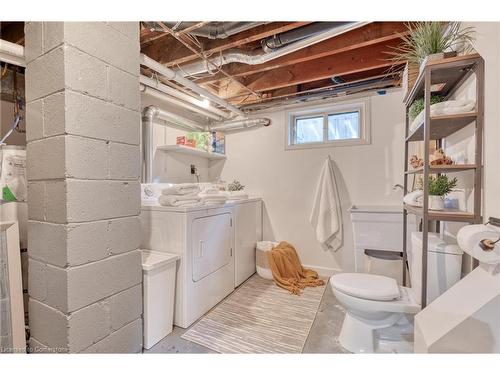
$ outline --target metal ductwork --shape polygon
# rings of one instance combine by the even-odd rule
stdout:
[[[24,53],[24,47],[20,45],[4,40],[0,39],[0,61],[10,64],[18,66],[25,67],[26,66]]]
[[[221,131],[226,132],[240,130],[254,127],[259,126],[269,126],[271,122],[268,118],[258,118],[256,119],[249,119],[230,121],[219,123],[215,125],[209,127],[209,131]]]
[[[343,23],[339,26],[330,27],[326,30],[322,31],[318,31],[317,26],[312,31],[313,35],[301,37],[301,39],[277,49],[265,51],[264,50],[250,51],[241,50],[237,49],[229,50],[219,55],[210,58],[210,62],[217,66],[222,66],[231,63],[239,63],[251,65],[259,65],[297,51],[301,49],[315,44],[368,24],[370,22],[350,22]],[[174,71],[180,75],[185,76],[190,76],[208,72],[206,61],[199,61],[189,64],[184,65]],[[291,37],[287,37],[285,40],[292,38],[298,38],[299,34],[295,34]],[[334,25],[339,23],[330,23]]]
[[[277,49],[289,44],[331,29],[343,26],[347,24],[351,24],[351,22],[317,22],[295,29],[294,29],[269,37],[261,41],[262,46],[265,51]]]
[[[205,126],[197,123],[184,117],[168,111],[166,111],[154,106],[149,106],[143,109],[142,122],[141,141],[142,167],[143,165],[142,183],[151,183],[153,178],[154,141],[153,136],[153,125],[156,119],[162,120],[169,124],[187,131],[218,131],[227,132],[245,129],[258,126],[270,126],[270,120],[265,118],[248,119],[220,122],[209,126]]]
[[[153,168],[154,150],[153,146],[154,142],[153,135],[153,126],[155,119],[160,119],[179,128],[190,131],[204,131],[205,127],[188,119],[168,111],[166,111],[154,106],[149,106],[143,109],[141,139],[142,151],[142,164],[143,168],[142,179],[142,183],[151,183],[153,176]]]
[[[238,108],[205,89],[199,86],[195,83],[184,77],[180,73],[168,68],[147,56],[141,53],[140,58],[140,63],[145,66],[160,74],[169,80],[172,80],[177,82],[191,90],[197,94],[204,97],[234,113],[240,116],[245,116],[245,113]]]
[[[187,32],[190,34],[203,37],[210,39],[223,39],[267,22],[210,22],[200,27]],[[180,32],[191,27],[195,26],[198,22],[162,22],[173,31]],[[145,26],[151,30],[164,32],[165,31],[154,22],[146,22]]]

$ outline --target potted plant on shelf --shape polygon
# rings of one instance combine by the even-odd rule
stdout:
[[[440,175],[436,177],[429,176],[428,186],[429,198],[429,210],[444,210],[444,197],[449,193],[456,187],[457,183],[457,178],[450,179],[445,175]],[[420,180],[420,184],[422,185],[422,180]]]
[[[459,53],[469,53],[473,49],[474,35],[474,28],[470,27],[461,28],[461,22],[439,22],[435,21],[429,22],[407,23],[407,32],[399,35],[403,43],[396,47],[392,47],[393,51],[388,53],[392,56],[393,68],[406,63],[402,86],[408,91],[411,89],[418,75],[419,70],[422,70],[428,60],[434,60],[457,55]]]

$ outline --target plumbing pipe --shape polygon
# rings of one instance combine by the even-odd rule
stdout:
[[[267,22],[211,22],[205,25],[188,32],[188,34],[205,37],[209,39],[223,39],[241,32],[266,23]],[[190,27],[195,26],[197,22],[168,22],[162,22],[175,32],[180,32]],[[152,30],[157,31],[165,31],[161,28],[158,28],[155,22],[147,22],[145,26]]]
[[[264,49],[268,49],[273,50],[305,38],[335,28],[346,25],[352,22],[314,22],[314,23],[295,29],[290,30],[282,33],[271,36],[265,39],[261,43]]]
[[[257,119],[246,119],[233,121],[223,122],[209,127],[209,131],[228,131],[239,130],[253,127],[258,126],[264,126],[266,127],[270,125],[270,120],[266,118],[259,118]]]
[[[158,108],[153,106],[149,106],[144,109],[142,119],[141,144],[142,148],[141,152],[142,158],[142,162],[141,164],[143,169],[142,178],[142,183],[152,183],[153,169],[153,159],[154,155],[153,146],[153,125],[154,119],[158,113]]]
[[[24,47],[20,45],[4,40],[0,39],[0,61],[6,62],[6,63],[19,66],[24,67],[26,66],[25,61],[24,51]]]
[[[198,109],[202,109],[205,112],[210,112],[218,116],[219,122],[222,118],[229,119],[231,115],[221,110],[210,105],[208,106],[204,105],[204,102],[201,97],[197,98],[182,92],[166,85],[156,80],[143,75],[140,75],[140,82],[142,85],[150,87],[170,96],[181,100],[188,103],[193,104],[196,108],[191,109],[196,112]],[[205,116],[212,117],[207,115]]]
[[[230,50],[227,52],[220,54],[209,59],[211,63],[219,67],[231,63],[241,63],[251,65],[257,65],[262,64],[297,51],[304,48],[318,43],[365,25],[370,22],[351,22],[332,28],[323,32],[315,33],[314,35],[307,37],[285,46],[271,51],[267,53],[264,51],[248,51],[237,49]],[[176,69],[175,72],[183,76],[191,76],[207,72],[207,63],[204,61],[198,61],[193,63],[184,65],[180,68]]]
[[[172,124],[177,127],[190,131],[205,131],[206,127],[184,117],[176,114],[175,113],[158,108],[156,108],[156,118],[163,120],[168,123]]]
[[[168,80],[172,80],[188,88],[198,94],[216,103],[234,113],[240,116],[245,117],[245,113],[233,105],[215,95],[186,78],[177,72],[173,70],[168,68],[147,56],[141,53],[141,64],[151,69],[167,78]]]
[[[199,107],[192,105],[181,100],[177,99],[162,92],[152,88],[143,84],[140,84],[140,91],[146,95],[151,96],[171,104],[184,108],[188,110],[210,118],[219,121],[223,118]]]
[[[189,131],[206,131],[205,127],[181,116],[154,106],[149,106],[143,109],[142,121],[141,142],[142,152],[141,150],[142,158],[143,173],[141,179],[143,183],[151,183],[153,176],[153,168],[154,150],[153,146],[154,142],[153,135],[153,126],[155,119],[160,119],[166,122]]]

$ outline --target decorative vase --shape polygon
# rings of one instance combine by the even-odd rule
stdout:
[[[443,196],[435,195],[429,195],[429,207],[427,207],[431,210],[444,210],[444,198]]]

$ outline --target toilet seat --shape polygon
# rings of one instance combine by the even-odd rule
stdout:
[[[397,299],[400,297],[400,290],[395,279],[388,277],[379,275],[362,273],[342,273],[332,276],[331,280],[330,280],[332,287],[341,292],[350,296],[363,299],[379,301],[389,301]]]
[[[399,298],[391,300],[373,300],[356,297],[345,293],[336,288],[331,284],[332,288],[334,289],[334,293],[338,301],[348,306],[354,310],[360,315],[364,315],[363,312],[370,314],[378,313],[382,314],[393,313],[416,314],[421,310],[421,305],[416,300],[412,294],[410,289],[405,287],[398,287],[400,295]]]

